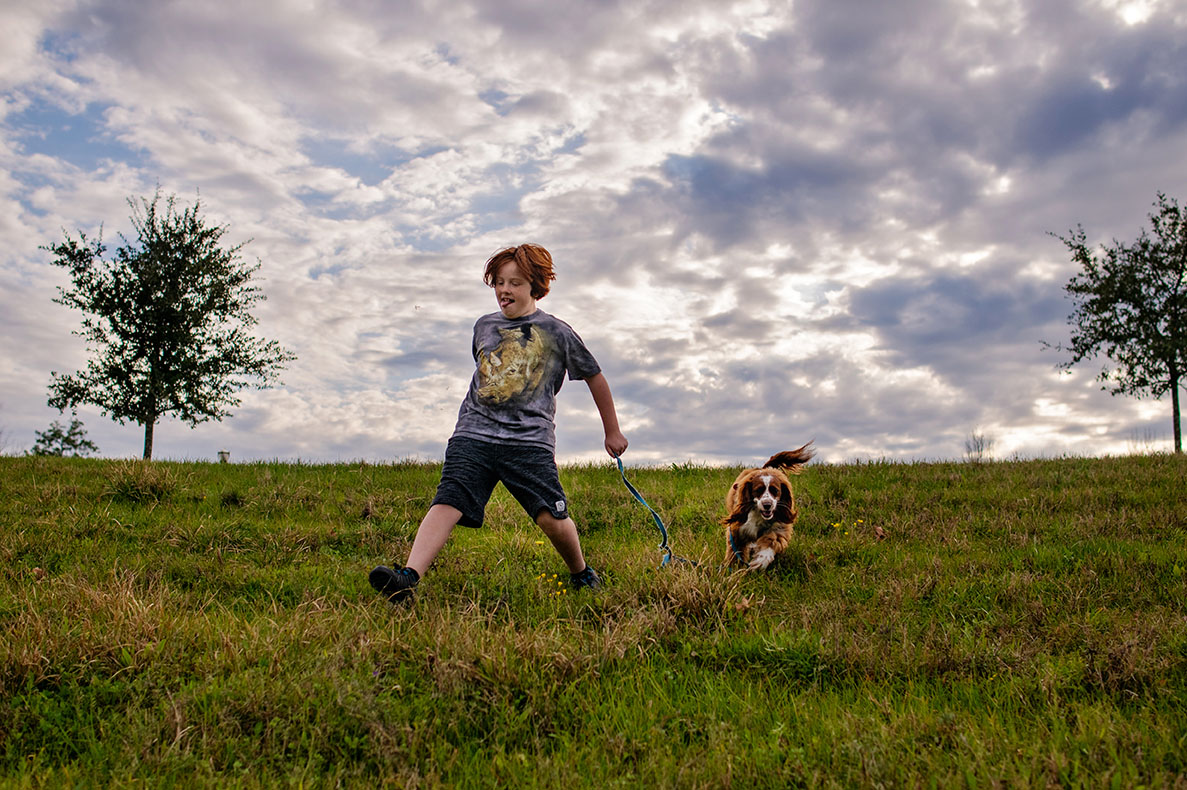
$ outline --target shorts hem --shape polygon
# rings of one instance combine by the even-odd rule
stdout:
[[[466,514],[461,504],[447,498],[435,497],[430,504],[430,507],[440,504],[448,506],[458,510],[461,514],[456,523],[461,526],[474,529],[481,528],[484,522],[483,518],[476,519],[471,516]]]
[[[538,521],[540,512],[547,512],[555,519],[559,521],[570,517],[568,508],[559,512],[554,508],[541,501],[532,511],[532,518],[533,522]]]

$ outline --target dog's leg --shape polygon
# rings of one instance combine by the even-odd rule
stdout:
[[[764,570],[772,563],[775,557],[775,551],[769,547],[764,547],[755,552],[752,558],[748,564],[749,570]]]
[[[751,570],[764,570],[774,561],[775,557],[786,549],[792,531],[790,525],[779,524],[774,527],[771,531],[761,536],[752,545],[754,550],[748,561],[748,565]]]
[[[740,565],[743,567],[750,565],[752,553],[755,545],[752,541],[738,546],[736,552],[734,547],[737,540],[735,537],[734,542],[727,541],[727,551],[725,561],[725,566]]]

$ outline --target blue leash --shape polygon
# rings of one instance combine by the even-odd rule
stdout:
[[[623,464],[620,457],[616,457],[618,468],[623,481],[631,495],[650,512],[656,525],[660,532],[662,540],[658,548],[665,552],[665,555],[659,567],[667,566],[673,559],[679,562],[684,562],[696,566],[696,562],[673,554],[668,542],[668,534],[665,526],[661,518],[626,477]]]

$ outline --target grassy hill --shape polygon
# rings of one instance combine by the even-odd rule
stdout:
[[[482,531],[459,529],[409,607],[393,608],[372,594],[365,577],[372,564],[403,558],[436,485],[438,467],[429,464],[347,465],[153,463],[0,457],[0,785],[332,785],[573,787],[1006,786],[1187,786],[1187,458],[1159,456],[986,463],[810,465],[796,482],[802,515],[788,552],[764,575],[723,571],[722,500],[736,470],[696,467],[628,469],[632,481],[666,519],[675,552],[702,564],[659,567],[658,534],[609,464],[561,469],[587,554],[609,582],[601,594],[569,593],[562,562],[500,487]]]

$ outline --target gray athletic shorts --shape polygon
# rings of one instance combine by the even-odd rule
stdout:
[[[558,470],[552,450],[541,446],[498,444],[455,435],[448,443],[440,482],[432,504],[446,504],[461,511],[460,525],[477,528],[483,525],[485,507],[497,483],[501,481],[534,522],[540,512],[546,510],[558,520],[568,517],[566,496],[559,480]]]

